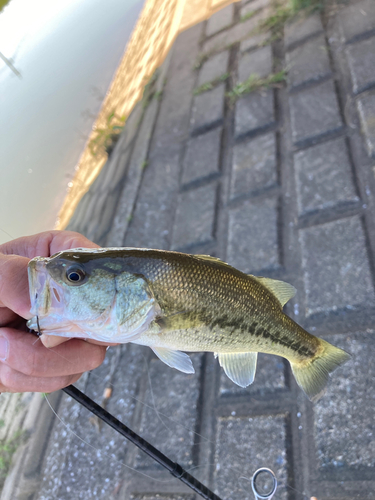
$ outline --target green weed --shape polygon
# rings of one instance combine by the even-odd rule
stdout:
[[[10,439],[0,442],[0,491],[5,483],[5,480],[9,471],[13,456],[17,449],[21,445],[25,438],[25,432],[19,429]]]
[[[193,66],[193,69],[198,70],[202,67],[202,66],[209,58],[209,57],[215,53],[215,52],[214,48],[213,50],[207,52],[203,52],[198,55]]]
[[[240,22],[244,22],[252,17],[259,12],[260,9],[256,9],[256,10],[251,11],[246,14],[245,14],[240,18]]]
[[[211,81],[201,85],[201,86],[197,87],[193,92],[194,95],[198,95],[206,91],[211,90],[220,83],[227,80],[230,76],[230,73],[225,73],[219,77],[214,79]]]
[[[141,169],[142,171],[145,170],[146,166],[147,168],[148,162],[147,160],[144,160],[141,165]]]
[[[156,69],[149,79],[145,86],[143,91],[142,102],[143,108],[146,108],[153,98],[156,97],[157,92],[155,91],[155,87],[160,71],[159,69]]]
[[[322,9],[324,0],[288,0],[288,2],[282,2],[276,1],[273,6],[272,13],[265,19],[260,22],[256,30],[257,32],[264,31],[271,31],[273,40],[277,39],[282,37],[284,26],[286,22],[290,21],[303,11],[305,15],[307,15],[315,10]]]
[[[255,74],[250,75],[246,81],[238,83],[231,91],[226,94],[232,104],[239,98],[245,95],[261,88],[265,88],[273,86],[277,84],[285,81],[286,77],[286,72],[287,71],[283,70],[277,73],[274,73],[265,78],[261,78]]]
[[[89,149],[92,155],[96,156],[99,154],[106,154],[109,156],[113,150],[125,125],[126,117],[120,117],[116,115],[115,111],[112,111],[107,118],[105,128],[97,128],[95,131],[95,136],[89,143]]]

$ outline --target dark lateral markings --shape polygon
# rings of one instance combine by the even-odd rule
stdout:
[[[315,355],[315,351],[311,350],[308,346],[303,346],[296,341],[292,342],[278,331],[272,333],[263,327],[258,325],[258,322],[254,321],[250,324],[240,320],[230,320],[226,314],[209,322],[209,326],[211,331],[216,327],[225,331],[230,337],[236,331],[248,332],[249,334],[259,338],[268,339],[272,342],[292,350],[299,354],[301,356],[308,357],[312,357]],[[224,336],[220,336],[220,341],[224,340]]]

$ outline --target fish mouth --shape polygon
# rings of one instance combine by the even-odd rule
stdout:
[[[28,266],[29,288],[30,299],[31,305],[30,314],[41,318],[51,314],[58,315],[63,313],[65,306],[63,299],[66,300],[66,296],[67,292],[57,283],[52,279],[46,268],[49,258],[36,257],[30,261]]]

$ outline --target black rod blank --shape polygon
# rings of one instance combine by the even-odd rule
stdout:
[[[170,459],[159,450],[138,435],[99,405],[75,387],[72,385],[62,389],[62,390],[71,397],[114,429],[121,434],[157,462],[165,468],[175,477],[183,482],[206,500],[222,500],[218,496],[186,471],[182,466]]]

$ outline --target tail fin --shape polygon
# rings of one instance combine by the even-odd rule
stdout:
[[[343,350],[336,347],[321,339],[319,339],[324,350],[309,362],[299,362],[291,363],[291,367],[297,383],[306,394],[311,401],[315,402],[324,394],[326,385],[330,374],[338,367],[350,359],[351,356]]]

